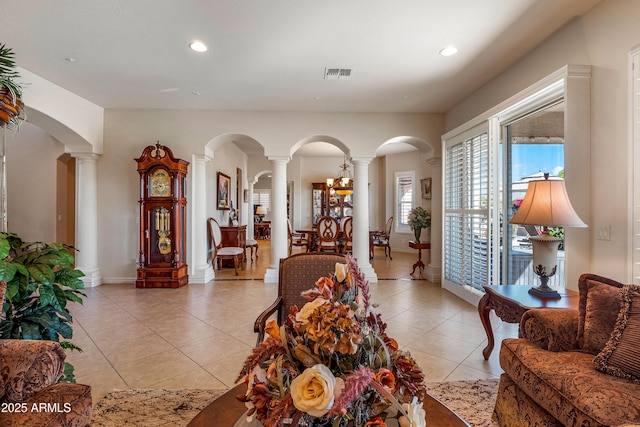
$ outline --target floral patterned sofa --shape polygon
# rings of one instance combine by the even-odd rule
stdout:
[[[504,372],[501,378],[493,418],[502,427],[525,426],[577,426],[581,427],[600,426],[640,426],[640,286],[625,286],[613,280],[586,273],[579,280],[580,301],[578,310],[566,309],[539,309],[527,311],[520,322],[520,339],[504,339],[500,352],[500,362]]]
[[[68,426],[81,427],[89,425],[92,407],[91,388],[86,385],[63,383],[57,383],[64,369],[65,353],[58,343],[50,341],[12,340],[0,340],[0,426],[7,427],[57,427]],[[7,283],[0,282],[0,301],[3,301]]]

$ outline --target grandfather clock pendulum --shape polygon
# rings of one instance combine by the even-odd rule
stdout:
[[[170,148],[160,145],[158,141],[155,146],[147,146],[137,160],[140,179],[140,250],[138,263],[136,288],[177,288],[188,283],[188,267],[186,263],[186,178],[189,162],[175,158]]]

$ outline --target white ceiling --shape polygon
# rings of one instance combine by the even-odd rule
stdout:
[[[520,58],[565,23],[589,10],[601,0],[194,0],[3,0],[0,21],[0,41],[13,49],[20,66],[105,108],[183,108],[229,110],[360,112],[444,112]],[[323,81],[324,67],[353,68],[351,81]],[[209,50],[201,55],[186,47],[195,38],[207,43]],[[455,45],[460,52],[451,58],[437,54],[447,45]]]

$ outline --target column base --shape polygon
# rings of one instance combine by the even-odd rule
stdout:
[[[424,271],[425,271],[426,279],[431,282],[434,283],[440,283],[441,281],[441,272],[442,270],[440,266],[437,266],[430,264],[428,265],[427,265]]]
[[[279,277],[279,269],[269,267],[271,268],[267,268],[265,274],[264,279],[264,283],[278,283]]]
[[[209,264],[205,264],[200,266],[195,267],[190,273],[189,278],[189,283],[194,283],[201,284],[211,282],[215,277],[213,270]]]
[[[367,262],[364,266],[359,264],[358,265],[360,269],[364,274],[365,275],[365,279],[370,283],[376,283],[378,282],[378,278],[377,274],[370,263]]]
[[[102,279],[99,267],[92,269],[87,268],[77,267],[75,268],[81,271],[85,274],[81,279],[84,283],[84,287],[96,287],[102,285]]]

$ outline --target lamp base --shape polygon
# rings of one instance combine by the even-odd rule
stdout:
[[[540,286],[538,287],[534,287],[529,289],[528,293],[533,296],[540,298],[551,299],[561,299],[560,294],[555,290],[547,286],[547,287]]]

